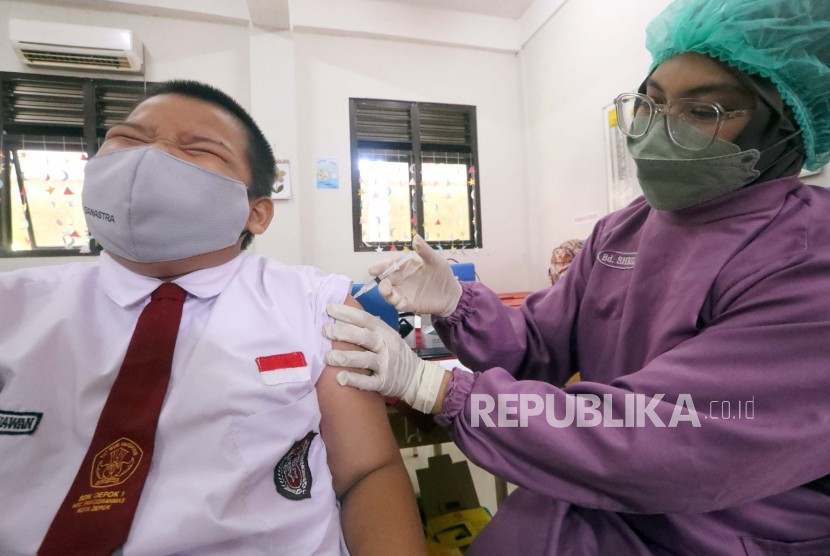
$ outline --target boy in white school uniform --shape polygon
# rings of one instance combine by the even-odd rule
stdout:
[[[332,346],[321,334],[328,302],[358,305],[349,294],[350,280],[308,267],[289,267],[260,256],[240,254],[256,234],[264,233],[274,215],[270,192],[276,163],[266,140],[247,112],[223,92],[196,82],[176,81],[164,83],[121,124],[112,128],[97,155],[87,163],[83,200],[90,232],[105,249],[99,262],[27,269],[0,275],[0,497],[4,507],[0,521],[0,554],[257,555],[424,554],[424,541],[410,482],[387,423],[382,399],[375,394],[339,386],[322,357]]]

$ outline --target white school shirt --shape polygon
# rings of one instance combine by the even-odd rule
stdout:
[[[200,555],[347,555],[341,534],[339,512],[319,428],[320,413],[314,386],[324,367],[323,356],[332,346],[321,334],[328,302],[343,302],[349,292],[350,280],[309,267],[290,267],[257,255],[240,256],[221,266],[192,273],[174,281],[188,292],[179,329],[168,390],[159,418],[152,463],[126,544],[122,548],[124,556],[175,554]],[[35,268],[0,275],[0,555],[35,554],[83,461],[99,417],[124,358],[138,318],[161,281],[132,273],[104,253],[99,262]],[[292,499],[278,492],[278,463],[311,432],[311,446],[295,463],[307,457],[308,483],[302,483],[300,499]],[[260,372],[264,358],[286,354],[291,368]],[[307,364],[303,367],[296,365],[298,351]]]

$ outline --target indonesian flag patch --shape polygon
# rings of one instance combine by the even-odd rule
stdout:
[[[302,352],[294,352],[292,353],[280,354],[257,358],[256,363],[263,381],[267,385],[272,385],[281,384],[287,382],[298,382],[310,379],[308,372],[306,360]]]
[[[281,458],[274,471],[274,480],[277,490],[281,495],[290,500],[303,500],[311,497],[312,476],[308,461],[308,454],[313,439],[317,433],[310,431],[305,437],[295,442],[289,451]]]

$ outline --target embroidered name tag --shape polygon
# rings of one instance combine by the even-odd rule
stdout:
[[[277,491],[288,500],[303,500],[311,497],[312,476],[308,460],[308,455],[313,439],[318,434],[311,430],[305,437],[297,441],[293,445],[277,464],[274,471],[274,480]]]
[[[310,374],[308,370],[306,360],[302,352],[294,352],[292,353],[280,354],[257,358],[256,362],[264,384],[269,385],[274,385],[289,382],[296,382],[310,380]]]
[[[32,435],[37,430],[43,414],[36,412],[18,412],[4,411],[0,410],[0,435]]]
[[[598,261],[606,266],[617,269],[633,269],[636,261],[636,252],[632,253],[611,251],[601,251],[597,256]]]

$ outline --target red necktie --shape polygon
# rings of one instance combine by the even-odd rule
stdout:
[[[156,428],[169,381],[174,350],[186,293],[181,287],[172,283],[165,283],[158,288],[140,315],[123,363],[101,414],[88,451],[69,491],[54,519],[38,552],[38,556],[108,556],[125,543],[130,531],[134,514],[152,461]]]

